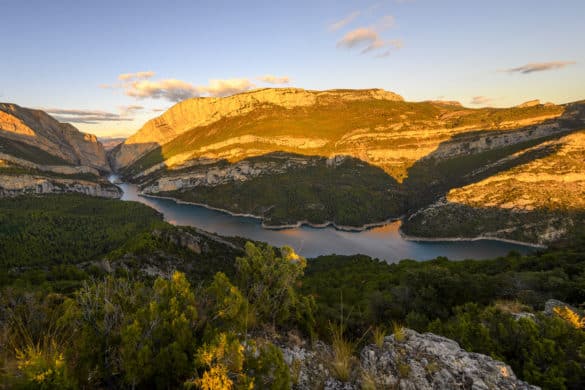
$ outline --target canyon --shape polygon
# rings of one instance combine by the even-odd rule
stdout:
[[[110,159],[124,180],[137,184],[144,194],[167,197],[226,210],[238,214],[251,214],[263,219],[265,226],[295,225],[301,220],[317,225],[329,222],[354,228],[405,216],[404,233],[413,238],[474,238],[486,236],[545,245],[565,236],[573,225],[582,219],[582,208],[575,206],[569,214],[566,207],[582,194],[581,180],[570,179],[585,174],[583,163],[577,158],[570,172],[549,170],[551,175],[560,175],[551,190],[564,193],[554,213],[541,213],[542,204],[522,209],[524,218],[501,214],[528,200],[520,196],[516,197],[500,175],[513,169],[539,171],[525,164],[538,164],[574,134],[585,128],[585,104],[581,102],[559,105],[532,100],[514,107],[470,109],[455,102],[432,101],[407,102],[397,94],[381,90],[344,90],[314,91],[287,88],[257,90],[222,98],[192,98],[175,105],[110,152]],[[449,222],[458,206],[437,208],[460,190],[491,199],[485,206],[497,208],[500,222],[470,230]],[[521,224],[528,220],[544,218],[539,228],[523,230]],[[536,174],[532,179],[544,187],[551,185],[547,177]],[[493,187],[491,179],[501,184],[490,196],[486,190]],[[472,209],[480,213],[487,208],[476,204]],[[449,231],[434,228],[439,225],[452,227]],[[469,187],[485,180],[485,186]],[[573,143],[582,144],[579,136]]]

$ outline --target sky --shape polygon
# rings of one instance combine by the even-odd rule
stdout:
[[[256,88],[273,87],[293,87],[318,90],[341,88],[381,88],[398,93],[409,101],[438,100],[456,100],[469,107],[501,107],[515,105],[531,99],[561,103],[585,99],[585,1],[581,0],[476,0],[346,0],[244,1],[206,0],[172,1],[0,0],[0,36],[2,40],[0,59],[0,101],[45,110],[62,122],[71,122],[81,130],[103,136],[127,136],[180,100],[197,96],[224,96]]]

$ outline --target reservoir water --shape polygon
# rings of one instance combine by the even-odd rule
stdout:
[[[306,257],[313,257],[329,254],[362,254],[392,262],[396,262],[402,259],[427,260],[441,255],[453,260],[472,259],[486,259],[504,255],[513,250],[523,253],[527,253],[535,249],[527,246],[493,240],[426,242],[407,241],[399,233],[400,222],[393,222],[381,227],[374,228],[361,232],[350,232],[340,231],[333,228],[317,228],[305,227],[277,230],[263,229],[258,219],[236,216],[195,205],[177,203],[173,200],[139,196],[136,185],[124,183],[118,185],[125,192],[121,200],[142,202],[163,214],[166,221],[176,225],[192,226],[225,236],[238,236],[266,242],[274,246],[290,245],[300,254]]]

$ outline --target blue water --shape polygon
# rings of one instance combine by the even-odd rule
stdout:
[[[453,260],[472,259],[486,259],[504,255],[513,250],[523,253],[533,251],[531,247],[491,240],[444,242],[414,242],[403,239],[399,233],[400,222],[395,222],[376,228],[361,232],[345,232],[330,228],[317,228],[305,227],[277,230],[263,229],[259,220],[253,218],[232,216],[225,213],[194,205],[176,203],[172,200],[146,197],[138,195],[136,186],[131,184],[118,184],[124,192],[122,200],[141,202],[161,212],[169,223],[196,227],[225,236],[238,236],[266,242],[274,246],[290,245],[300,254],[306,257],[313,257],[329,254],[362,254],[392,262],[396,262],[402,259],[427,260],[441,255]]]

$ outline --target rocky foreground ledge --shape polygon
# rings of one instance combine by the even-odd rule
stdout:
[[[468,389],[481,390],[496,389],[535,390],[540,388],[528,384],[518,379],[508,365],[485,355],[465,351],[455,341],[430,333],[421,334],[409,329],[405,329],[401,337],[387,336],[381,346],[369,345],[363,348],[359,356],[359,363],[354,376],[356,379],[345,382],[336,379],[330,370],[332,355],[329,347],[322,344],[310,351],[300,347],[282,347],[285,360],[291,367],[295,367],[298,374],[293,389],[310,389],[321,388],[330,390],[345,389],[410,389],[414,390],[429,389]]]

